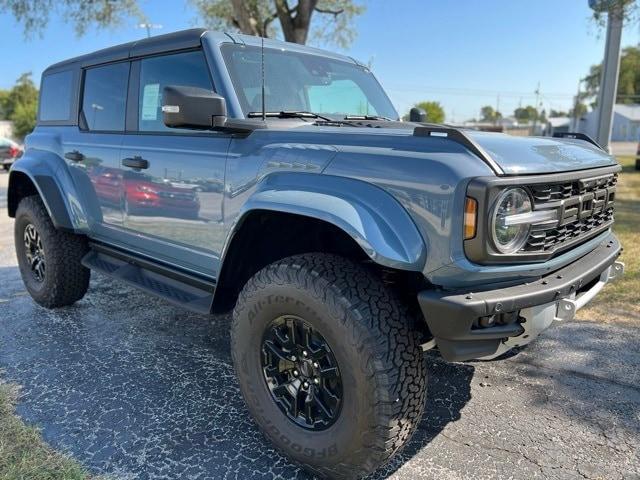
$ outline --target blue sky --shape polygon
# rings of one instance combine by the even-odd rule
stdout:
[[[601,61],[604,48],[604,35],[591,20],[587,0],[539,0],[532,2],[521,0],[468,0],[452,1],[430,0],[369,0],[366,13],[356,20],[358,36],[346,53],[365,62],[372,61],[373,69],[401,114],[415,102],[423,100],[438,100],[444,105],[448,121],[461,121],[476,116],[483,105],[499,103],[502,113],[509,116],[520,103],[534,104],[534,91],[539,81],[543,108],[569,109],[579,78],[586,74],[590,65]],[[32,71],[37,82],[42,71],[47,65],[72,56],[146,36],[133,19],[116,29],[98,31],[91,29],[84,37],[76,38],[71,25],[55,14],[41,38],[24,39],[22,28],[8,13],[0,14],[0,30],[3,34],[2,65],[0,72],[0,88],[9,88],[22,72]],[[187,0],[144,0],[139,3],[150,20],[164,27],[153,33],[165,33],[198,25],[196,14]],[[638,26],[625,28],[622,45],[638,45],[640,38]],[[332,46],[318,45],[336,50]]]

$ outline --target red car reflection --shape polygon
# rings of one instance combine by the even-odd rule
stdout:
[[[126,215],[168,216],[193,219],[199,218],[200,203],[197,193],[192,189],[181,188],[173,186],[169,183],[154,181],[152,177],[141,173],[131,172],[121,172],[115,169],[100,167],[94,167],[90,175],[91,180],[101,204],[118,206],[122,204]]]

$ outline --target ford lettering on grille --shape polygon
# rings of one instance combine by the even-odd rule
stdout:
[[[564,249],[582,242],[607,229],[613,221],[614,203],[617,179],[617,174],[609,174],[602,176],[551,184],[533,185],[528,187],[533,197],[536,210],[556,209],[558,213],[557,220],[532,225],[528,241],[522,251],[527,252],[551,252]]]

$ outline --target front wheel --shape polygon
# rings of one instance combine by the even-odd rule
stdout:
[[[357,478],[372,472],[400,449],[412,435],[422,415],[425,397],[426,370],[418,335],[411,325],[410,317],[405,308],[375,275],[359,265],[341,257],[323,254],[306,254],[285,259],[266,267],[249,280],[240,295],[234,312],[231,336],[233,359],[242,392],[250,412],[266,436],[287,456],[323,477],[338,478]]]

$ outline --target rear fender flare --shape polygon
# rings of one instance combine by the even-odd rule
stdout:
[[[22,180],[21,175],[28,177],[40,196],[55,227],[63,230],[81,232],[86,231],[88,227],[87,217],[81,205],[79,196],[66,164],[59,156],[45,151],[30,149],[13,166],[10,172],[8,194],[8,208],[10,216],[14,216],[20,199],[19,184]]]

